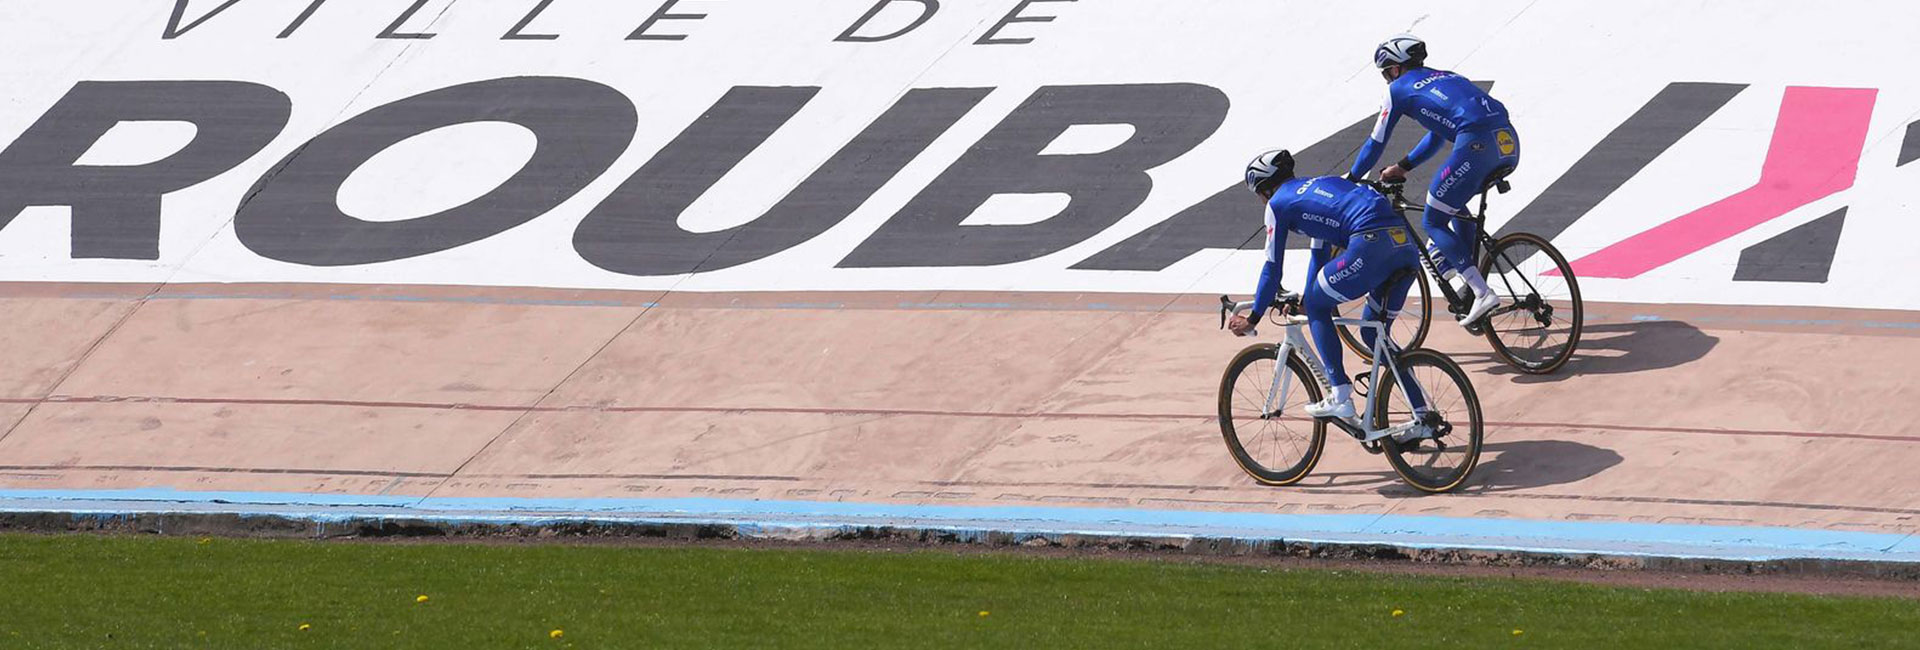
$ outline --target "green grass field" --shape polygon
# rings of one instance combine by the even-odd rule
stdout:
[[[1703,647],[1880,648],[1920,645],[1920,604],[1911,601],[1628,589],[1535,580],[1446,578],[1155,561],[917,552],[572,546],[555,544],[398,544],[133,537],[0,535],[0,648],[430,648],[879,647],[1298,648]]]

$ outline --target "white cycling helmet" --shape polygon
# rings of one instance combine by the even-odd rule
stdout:
[[[1263,185],[1288,179],[1293,177],[1294,161],[1289,151],[1283,150],[1271,150],[1260,154],[1247,165],[1245,172],[1245,182],[1248,188],[1257,194]]]
[[[1391,65],[1414,66],[1422,65],[1427,56],[1427,48],[1423,40],[1411,34],[1401,33],[1391,37],[1377,47],[1374,56],[1376,67],[1382,69]]]

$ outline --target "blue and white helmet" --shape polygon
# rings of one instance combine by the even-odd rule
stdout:
[[[1427,56],[1427,48],[1423,40],[1411,34],[1401,33],[1391,37],[1377,47],[1374,56],[1376,67],[1382,69],[1391,65],[1414,66],[1422,65]]]
[[[1288,150],[1272,150],[1260,154],[1247,165],[1245,172],[1245,182],[1248,188],[1258,194],[1260,187],[1278,179],[1283,180],[1293,177],[1294,161]]]

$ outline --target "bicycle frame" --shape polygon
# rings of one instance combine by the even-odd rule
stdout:
[[[1478,224],[1477,235],[1471,245],[1469,257],[1477,262],[1483,251],[1492,250],[1496,241],[1487,231],[1485,216],[1489,191],[1484,191],[1478,196],[1479,204],[1477,212],[1470,211],[1452,218],[1470,220]],[[1426,248],[1422,246],[1418,250],[1423,268],[1435,281],[1438,289],[1446,300],[1450,308],[1460,303],[1461,298],[1447,282],[1441,281],[1443,277]],[[1412,232],[1412,225],[1408,214],[1411,210],[1423,207],[1405,198],[1402,184],[1387,185],[1383,184],[1376,188],[1388,197],[1392,206]],[[1521,281],[1527,285],[1527,300],[1504,304],[1487,314],[1486,319],[1515,311],[1543,306],[1538,299],[1539,291],[1530,278],[1522,274]],[[1501,274],[1502,280],[1510,294],[1519,295],[1505,274]],[[1517,268],[1516,264],[1510,259],[1505,259],[1509,268]]]
[[[1292,389],[1291,382],[1292,374],[1283,371],[1286,361],[1296,350],[1303,351],[1300,356],[1323,391],[1332,389],[1326,370],[1303,331],[1308,322],[1306,316],[1293,315],[1284,317],[1286,333],[1276,352],[1276,372],[1262,409],[1263,416],[1270,418],[1281,415],[1275,400],[1283,407]],[[1387,354],[1392,344],[1386,332],[1387,324],[1364,319],[1334,318],[1334,324],[1374,331],[1368,386],[1379,386],[1382,369],[1399,374],[1397,355]],[[1364,418],[1359,426],[1334,417],[1327,420],[1364,444],[1374,444],[1379,438],[1404,433],[1421,423],[1417,421],[1375,429],[1370,419],[1379,392],[1370,389],[1366,397],[1366,409],[1357,412],[1357,418]],[[1408,374],[1408,385],[1400,391],[1401,400],[1411,413],[1416,410],[1410,397],[1414,389],[1425,392]],[[1250,308],[1253,302],[1232,303],[1232,312],[1237,312]]]

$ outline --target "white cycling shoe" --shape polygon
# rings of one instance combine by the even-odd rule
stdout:
[[[1491,311],[1500,306],[1501,300],[1495,293],[1488,291],[1486,292],[1476,292],[1471,307],[1465,315],[1461,316],[1458,322],[1463,326],[1469,326],[1476,323]]]
[[[1364,442],[1371,442],[1390,437],[1399,443],[1407,443],[1434,436],[1435,432],[1433,428],[1416,419],[1397,425],[1375,431],[1364,438]]]
[[[1351,399],[1345,400],[1338,400],[1332,396],[1321,401],[1306,405],[1305,412],[1310,416],[1316,418],[1330,418],[1351,419],[1356,417],[1356,410]]]

